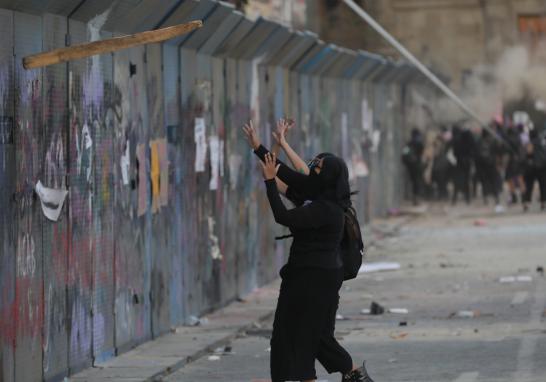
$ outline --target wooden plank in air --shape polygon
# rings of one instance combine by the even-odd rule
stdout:
[[[161,42],[192,31],[202,26],[202,21],[198,20],[187,23],[155,30],[142,32],[130,35],[86,43],[85,43],[28,56],[23,58],[23,68],[28,69],[42,67],[95,55],[107,53],[145,44]]]

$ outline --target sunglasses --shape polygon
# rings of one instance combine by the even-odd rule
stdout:
[[[308,166],[310,170],[317,168],[322,169],[322,166],[321,168],[320,163],[321,159],[317,158],[315,158],[308,162]]]

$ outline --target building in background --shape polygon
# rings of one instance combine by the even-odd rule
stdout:
[[[481,66],[496,64],[508,47],[527,42],[537,48],[540,37],[545,36],[546,24],[546,2],[542,0],[357,0],[357,2],[404,45],[428,66],[441,73],[448,75],[451,79],[450,84],[456,89],[464,86],[465,78]],[[307,22],[308,28],[316,32],[325,40],[355,49],[364,49],[387,56],[398,57],[397,53],[392,47],[339,0],[307,1],[314,4],[309,10]]]
[[[254,20],[259,17],[263,17],[281,24],[298,29],[306,29],[306,11],[308,3],[315,3],[308,0],[231,0],[230,2],[235,5],[238,9],[244,10],[245,14],[251,19]]]

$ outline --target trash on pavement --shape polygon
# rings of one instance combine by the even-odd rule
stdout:
[[[544,269],[543,266],[537,266],[536,271],[537,272],[541,274],[543,277],[544,273]]]
[[[488,223],[484,220],[482,219],[478,219],[474,221],[474,226],[481,227],[488,225],[486,224]]]
[[[532,280],[533,280],[531,276],[504,276],[500,278],[499,277],[499,282],[501,283],[505,283],[524,282],[532,282]]]
[[[228,345],[220,347],[219,347],[214,350],[214,353],[217,354],[225,354],[225,355],[233,353],[232,352],[232,347]]]
[[[390,313],[397,314],[407,314],[409,313],[408,309],[404,308],[391,308],[387,311]]]
[[[399,326],[407,326],[407,321],[401,321],[400,323],[399,321]]]
[[[409,333],[405,332],[401,332],[403,333],[391,333],[390,336],[393,339],[397,339],[395,340],[402,339],[403,339],[407,337]]]
[[[368,273],[384,271],[390,271],[397,270],[401,268],[400,264],[396,262],[377,262],[375,263],[367,263],[361,266],[360,270],[359,268],[359,273]]]
[[[377,303],[378,302],[373,301],[370,306],[370,314],[373,315],[380,315],[384,313],[385,311],[384,307]]]
[[[205,317],[201,318],[192,315],[192,316],[189,317],[188,325],[191,326],[207,325],[209,322],[207,318]]]
[[[209,356],[208,359],[210,361],[216,361],[220,360],[220,357],[216,355],[211,355],[213,356]]]
[[[371,314],[371,310],[366,308],[364,309],[362,309],[360,313],[363,315],[367,315]]]
[[[476,310],[462,310],[451,314],[450,317],[469,318],[474,318],[480,316],[480,311]]]

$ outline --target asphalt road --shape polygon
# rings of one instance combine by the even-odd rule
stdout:
[[[370,374],[376,381],[489,382],[546,382],[546,279],[536,268],[546,266],[546,213],[533,212],[524,215],[516,210],[498,216],[478,207],[449,210],[436,206],[391,237],[381,241],[379,246],[370,249],[367,262],[390,261],[401,263],[401,270],[364,274],[344,285],[339,313],[345,318],[338,321],[336,334],[357,363],[366,358]],[[167,381],[267,381],[269,377],[269,337],[271,330],[270,322],[233,341],[227,352],[219,350],[192,363],[166,378]],[[386,313],[378,316],[363,315],[361,310],[369,307],[373,300],[388,308],[406,308],[409,314]],[[330,375],[317,363],[319,381],[340,381],[340,375]],[[501,282],[501,278],[511,276],[515,278]]]

